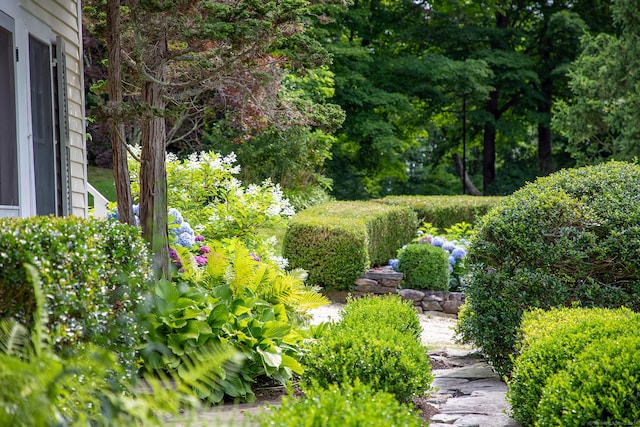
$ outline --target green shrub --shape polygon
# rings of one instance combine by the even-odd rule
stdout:
[[[342,309],[341,318],[341,323],[343,326],[355,328],[365,325],[375,325],[381,327],[389,327],[411,336],[419,340],[421,336],[422,327],[416,310],[411,302],[402,298],[398,295],[390,294],[386,296],[372,297],[366,297],[350,300],[348,304]]]
[[[401,250],[398,256],[399,261],[398,266],[398,270],[404,274],[403,281],[403,287],[414,289],[424,289],[442,291],[447,291],[449,287],[449,254],[441,248],[430,244],[409,244]]]
[[[636,333],[632,336],[613,337],[609,339],[593,342],[563,369],[549,379],[543,393],[539,406],[536,426],[541,427],[566,426],[571,427],[601,425],[633,426],[640,420],[640,360],[638,356],[640,350],[640,338]]]
[[[356,381],[354,385],[345,384],[341,386],[334,383],[325,389],[317,387],[311,387],[304,390],[304,396],[298,399],[292,396],[285,396],[280,407],[271,407],[269,411],[263,411],[256,419],[258,426],[265,427],[392,427],[400,426],[422,427],[422,420],[405,404],[399,403],[391,394],[373,390],[369,387]]]
[[[415,233],[417,222],[415,215],[410,209],[365,202],[333,202],[314,206],[299,213],[290,220],[283,246],[283,256],[288,259],[291,267],[306,269],[309,274],[308,283],[329,288],[347,290],[353,286],[355,280],[369,269],[371,265],[382,265],[395,256],[397,249],[411,240]]]
[[[35,305],[32,290],[27,280],[24,263],[33,264],[40,273],[43,289],[48,298],[49,320],[48,326],[52,333],[56,351],[66,349],[78,343],[91,342],[116,352],[129,369],[133,369],[143,332],[137,320],[136,310],[140,307],[147,293],[145,285],[150,273],[145,244],[137,228],[110,221],[93,219],[41,217],[0,219],[0,317],[12,317],[25,324],[30,324]]]
[[[405,327],[398,323],[381,323],[366,322],[369,312],[364,306],[369,305],[373,307],[378,306],[376,299],[350,300],[345,308],[346,320],[330,326],[310,347],[308,352],[303,359],[304,372],[303,379],[309,383],[315,383],[325,388],[332,384],[353,384],[357,378],[364,384],[370,385],[373,390],[380,390],[393,394],[399,401],[406,401],[429,390],[433,377],[430,372],[430,366],[426,351],[417,338],[414,330],[408,331],[400,331]],[[413,323],[408,314],[405,319]],[[394,300],[388,300],[386,306]],[[366,321],[358,322],[359,318]]]
[[[579,355],[587,345],[608,339],[630,334],[636,334],[640,327],[640,315],[626,309],[618,309],[614,310],[598,308],[591,309],[573,308],[563,308],[548,311],[536,310],[524,313],[521,329],[521,337],[519,341],[520,353],[514,364],[513,375],[509,383],[509,391],[508,395],[512,408],[512,417],[524,425],[533,425],[547,380],[557,373],[566,369],[568,363]]]
[[[186,409],[199,407],[188,385],[214,380],[210,372],[232,357],[231,353],[213,349],[198,354],[198,362],[194,363],[179,376],[159,378],[146,377],[144,391],[127,381],[119,382],[113,378],[123,378],[122,369],[113,353],[89,344],[76,348],[74,352],[63,357],[55,352],[50,344],[53,340],[46,327],[48,311],[37,272],[33,266],[25,265],[31,283],[35,302],[31,331],[13,319],[0,319],[0,425],[21,427],[44,426],[90,425],[97,427],[138,426],[162,425],[168,415],[176,415]]]
[[[635,310],[640,309],[640,202],[640,166],[618,162],[561,171],[527,185],[495,206],[484,218],[472,243],[466,260],[470,273],[465,289],[467,308],[458,323],[458,330],[464,342],[469,342],[480,348],[499,373],[507,375],[511,372],[511,356],[514,352],[515,334],[523,312],[534,307],[546,308],[579,304],[585,307],[597,306],[610,308],[626,306]]]
[[[273,264],[257,261],[240,241],[235,240],[224,243],[211,242],[207,266],[202,269],[185,264],[185,271],[177,284],[164,280],[157,282],[149,318],[149,344],[142,352],[148,368],[161,371],[182,373],[186,366],[184,358],[212,345],[231,347],[244,356],[234,364],[221,366],[219,370],[220,380],[210,385],[199,383],[196,391],[199,397],[218,404],[225,396],[240,400],[250,401],[256,399],[251,385],[260,378],[269,378],[283,384],[295,374],[302,374],[302,368],[299,362],[302,358],[305,333],[298,321],[304,310],[326,304],[326,298],[303,284],[303,279],[294,272],[286,273]]]
[[[502,197],[490,196],[481,197],[475,196],[388,196],[375,201],[386,204],[405,206],[412,208],[416,213],[420,223],[425,222],[433,224],[436,227],[442,229],[449,227],[457,223],[466,222],[472,224],[476,224],[480,218],[484,215],[496,204],[501,201]]]

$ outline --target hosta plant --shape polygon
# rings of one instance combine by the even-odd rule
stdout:
[[[176,282],[160,281],[156,284],[153,309],[149,316],[150,344],[143,353],[150,368],[181,374],[184,365],[183,358],[203,346],[217,344],[237,349],[242,356],[237,365],[222,365],[220,387],[197,389],[199,396],[213,402],[219,402],[226,396],[236,399],[250,401],[254,399],[252,384],[258,380],[267,378],[283,383],[303,371],[299,362],[303,354],[302,344],[306,334],[302,326],[305,310],[327,303],[323,296],[306,287],[301,278],[281,270],[274,264],[269,264],[256,259],[242,243],[235,241],[212,243],[207,265],[202,268],[185,263],[183,272]]]

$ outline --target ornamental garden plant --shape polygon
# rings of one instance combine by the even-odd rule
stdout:
[[[564,170],[537,180],[502,200],[483,219],[470,247],[467,262],[470,273],[465,287],[466,303],[462,308],[457,327],[462,341],[478,346],[500,374],[510,376],[512,368],[512,357],[517,353],[516,344],[517,330],[524,312],[534,308],[548,309],[556,306],[613,307],[624,306],[636,311],[640,309],[640,165],[613,161],[595,166]]]

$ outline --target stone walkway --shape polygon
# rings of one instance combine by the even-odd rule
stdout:
[[[456,319],[438,312],[427,312],[419,316],[423,329],[422,342],[429,349],[437,349],[428,352],[435,365],[433,372],[435,376],[432,386],[438,390],[431,393],[429,402],[438,409],[439,413],[433,416],[429,425],[433,427],[457,426],[462,427],[516,427],[520,425],[508,416],[510,407],[506,400],[506,385],[477,352],[466,346],[461,346],[455,343],[453,329]],[[234,406],[223,406],[199,412],[190,417],[167,423],[167,426],[209,426],[213,425],[221,427],[241,426],[252,427],[251,416],[265,409],[257,404],[242,404]],[[314,322],[338,320],[341,304],[334,303],[313,313]]]
[[[505,384],[493,370],[487,365],[482,356],[472,350],[452,350],[443,351],[429,351],[431,358],[436,362],[436,366],[443,369],[433,369],[435,377],[432,386],[439,390],[432,393],[429,402],[439,409],[439,413],[432,417],[430,427],[458,426],[473,427],[516,427],[520,425],[508,416],[510,406],[505,399],[507,388]]]

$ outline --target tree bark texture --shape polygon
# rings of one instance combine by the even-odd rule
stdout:
[[[161,27],[156,29],[152,35],[144,35],[150,38],[148,48],[145,52],[143,65],[146,69],[148,76],[142,87],[142,100],[147,105],[149,110],[142,123],[141,146],[140,191],[140,214],[144,238],[151,243],[154,271],[157,277],[169,277],[168,264],[167,191],[165,141],[166,143],[166,126],[164,114],[166,104],[163,84],[166,80],[166,62],[165,57],[167,50],[166,34]]]
[[[460,177],[462,177],[464,172],[464,179],[465,194],[469,194],[475,196],[482,196],[482,192],[478,189],[470,179],[468,175],[464,171],[463,163],[457,153],[453,153],[454,166],[456,171]]]
[[[495,123],[499,118],[500,114],[498,108],[499,93],[496,89],[490,93],[490,97],[485,107],[492,120],[485,123],[483,137],[483,194],[488,194],[490,184],[495,180],[496,176],[495,162],[496,156],[495,146],[496,142],[496,130]]]
[[[133,202],[131,192],[130,179],[127,162],[127,152],[121,113],[123,97],[122,92],[121,50],[120,31],[120,0],[107,0],[107,38],[108,60],[108,84],[110,127],[110,134],[112,146],[113,164],[113,171],[119,220],[123,223],[135,225],[135,219],[132,206]]]
[[[542,92],[544,99],[540,101],[538,110],[545,119],[538,124],[538,160],[540,173],[543,175],[547,175],[553,172],[552,149],[552,135],[549,121],[551,117],[552,109],[552,83],[551,79],[546,79],[542,84]]]

